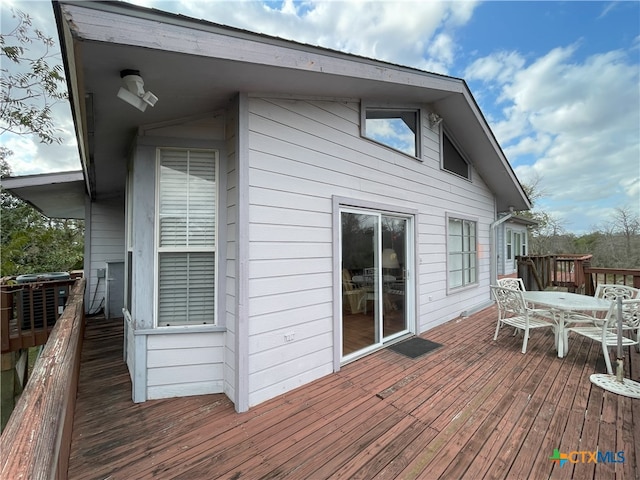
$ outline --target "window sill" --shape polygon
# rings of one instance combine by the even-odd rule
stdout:
[[[460,293],[466,291],[478,288],[479,287],[479,283],[472,283],[470,284],[469,284],[457,287],[447,287],[447,295],[452,295]]]
[[[149,329],[142,329],[134,330],[134,335],[151,335],[174,334],[212,333],[219,332],[223,333],[227,331],[227,327],[216,325],[184,325],[182,326],[174,326],[160,327]]]

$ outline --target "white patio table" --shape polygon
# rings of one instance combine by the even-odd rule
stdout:
[[[580,294],[554,291],[527,291],[523,293],[525,301],[540,307],[545,307],[553,310],[557,312],[556,319],[558,324],[557,339],[557,350],[559,358],[563,358],[568,347],[564,345],[565,341],[564,325],[566,314],[570,312],[583,312],[587,311],[591,312],[608,311],[612,303],[611,301]]]

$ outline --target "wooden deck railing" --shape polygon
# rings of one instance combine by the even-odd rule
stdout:
[[[518,276],[522,278],[528,290],[544,290],[550,287],[560,287],[567,288],[569,291],[583,293],[585,290],[585,284],[586,280],[584,268],[589,265],[593,255],[562,254],[564,255],[531,255],[518,257]]]
[[[78,279],[72,290],[64,312],[56,323],[44,348],[36,363],[30,379],[0,439],[0,450],[2,454],[0,469],[0,479],[66,479],[69,456],[70,440],[80,364],[80,358],[84,327],[84,298],[85,279]]]
[[[21,349],[44,345],[57,320],[62,313],[70,291],[76,280],[54,280],[20,284],[16,285],[0,285],[0,322],[1,350],[2,354],[17,351]]]
[[[553,287],[562,287],[571,292],[581,293],[593,296],[599,283],[611,283],[632,286],[640,289],[640,269],[599,268],[591,267],[591,261],[592,255],[570,255],[535,255],[518,257],[518,276],[522,278],[527,290],[543,290]]]
[[[620,269],[604,268],[585,266],[586,285],[585,286],[585,294],[590,295],[594,295],[597,286],[602,283],[625,285],[640,288],[640,269]]]

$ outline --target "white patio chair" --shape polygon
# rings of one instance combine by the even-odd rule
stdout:
[[[608,374],[613,374],[613,371],[610,359],[609,348],[618,346],[617,314],[617,302],[614,302],[603,320],[596,326],[581,326],[569,328],[569,330],[601,343]],[[631,333],[632,339],[622,335],[622,346],[638,345],[640,341],[640,299],[631,299],[629,300],[622,300],[622,327],[623,333]]]
[[[608,284],[598,284],[594,296],[596,298],[600,298],[614,302],[619,298],[626,300],[640,298],[640,289],[634,288],[626,285]],[[600,312],[592,312],[592,314],[582,313],[575,312],[568,315],[565,319],[565,324],[569,323],[590,324],[594,326],[600,326],[602,320],[606,317]]]
[[[525,292],[526,290],[524,283],[522,279],[518,277],[506,277],[497,280],[498,286],[512,289],[519,290]],[[555,321],[555,313],[551,310],[540,309],[536,309],[539,315],[542,315],[550,320]],[[527,305],[531,308],[533,308],[533,305]]]
[[[502,278],[497,280],[498,286],[517,290],[526,291],[524,284],[521,278],[509,277],[505,277],[507,278]]]
[[[522,354],[526,353],[527,345],[531,328],[532,329],[548,327],[553,328],[556,344],[558,335],[557,324],[549,319],[548,315],[548,311],[534,309],[527,306],[521,290],[512,289],[499,286],[492,285],[491,289],[498,306],[498,319],[494,336],[494,340],[497,340],[498,334],[502,325],[509,325],[518,329],[523,330],[524,337],[522,349]]]
[[[609,284],[598,284],[593,297],[616,301],[619,297],[624,300],[640,298],[640,289],[625,285]]]

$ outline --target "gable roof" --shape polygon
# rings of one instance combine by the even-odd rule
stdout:
[[[144,124],[160,124],[176,118],[197,116],[223,107],[236,92],[265,93],[288,96],[306,96],[386,102],[430,104],[444,120],[462,148],[473,161],[474,168],[496,195],[497,211],[529,209],[530,203],[464,80],[321,48],[120,2],[61,2],[53,1],[84,172],[92,196],[123,188],[129,147],[139,127]],[[115,98],[121,84],[120,71],[126,69],[140,70],[146,88],[160,98],[155,106],[141,113]]]

